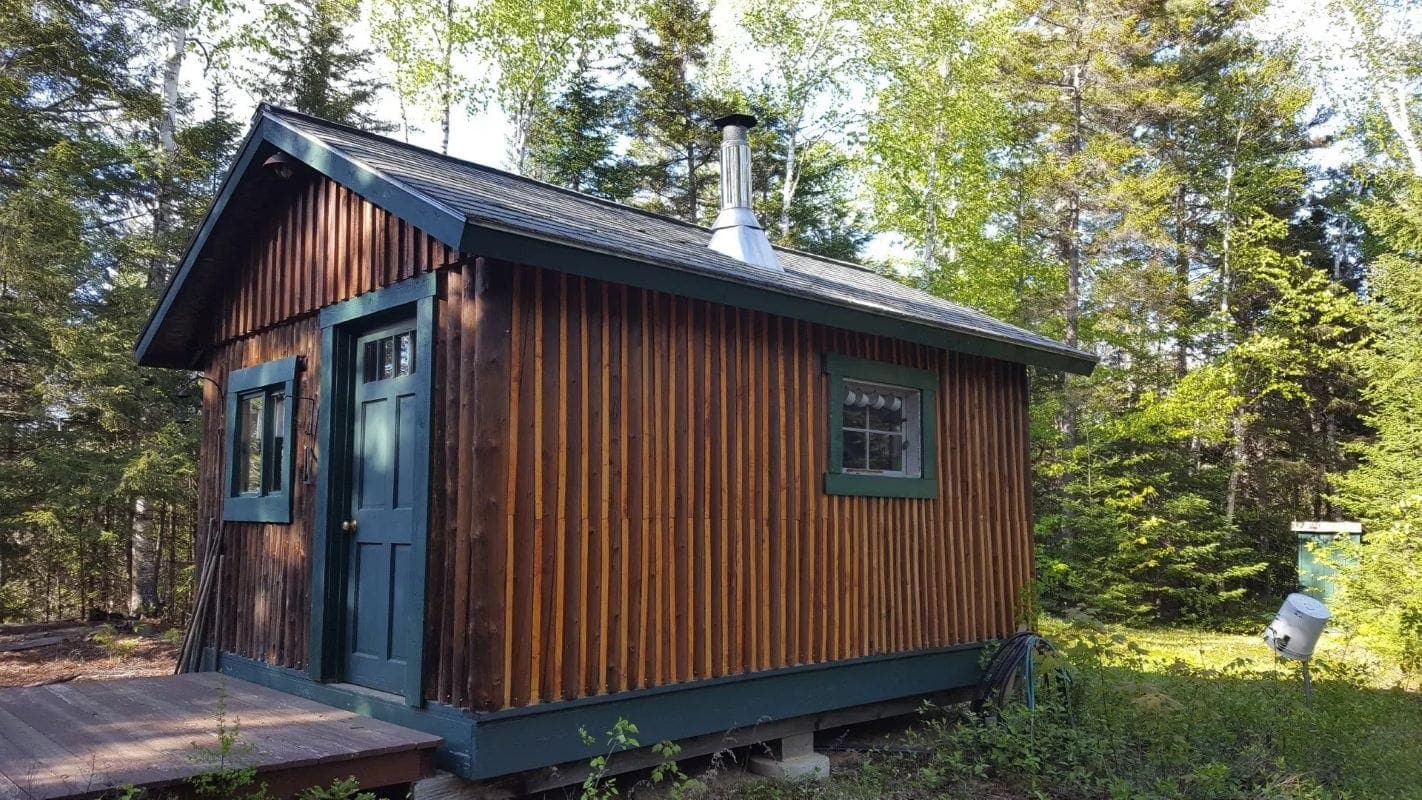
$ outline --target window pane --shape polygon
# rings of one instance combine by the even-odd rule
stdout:
[[[261,392],[239,397],[238,405],[237,466],[237,494],[257,494],[261,491],[264,418],[264,396]]]
[[[414,335],[412,331],[396,336],[396,348],[397,352],[396,375],[400,376],[411,375],[414,371]]]
[[[903,471],[903,440],[901,436],[894,434],[882,434],[870,433],[868,441],[868,468],[872,470],[885,471]]]
[[[276,390],[267,395],[270,406],[270,416],[272,428],[272,447],[267,459],[268,471],[267,493],[280,492],[283,488],[282,464],[285,446],[286,416],[286,400],[284,391]]]
[[[381,378],[387,379],[394,376],[394,358],[393,337],[387,337],[380,340]]]
[[[368,383],[378,380],[378,373],[377,369],[379,364],[377,342],[375,341],[368,341],[363,345],[362,362],[362,383]]]
[[[847,405],[844,410],[842,424],[846,428],[864,428],[866,423],[866,413],[865,409],[854,406]]]
[[[902,398],[892,398],[892,402],[886,402],[882,408],[876,408],[872,405],[866,410],[868,415],[868,428],[872,430],[898,432],[902,430],[903,418],[903,403]]]
[[[848,469],[865,469],[867,465],[866,458],[866,447],[865,434],[857,431],[844,430],[842,444],[843,468]]]

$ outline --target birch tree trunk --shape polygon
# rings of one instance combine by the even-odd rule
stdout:
[[[153,612],[159,605],[157,576],[158,558],[157,538],[153,530],[153,518],[150,507],[144,498],[140,497],[134,500],[132,530],[130,541],[131,563],[131,576],[128,612],[130,616]]]
[[[159,123],[158,134],[161,150],[161,161],[153,219],[154,256],[151,261],[147,282],[151,290],[165,285],[168,277],[168,260],[160,242],[170,229],[170,218],[172,214],[171,183],[171,172],[178,150],[176,135],[181,89],[181,74],[188,38],[191,0],[176,0],[173,9],[174,18],[169,40],[169,51],[162,69],[162,111]]]

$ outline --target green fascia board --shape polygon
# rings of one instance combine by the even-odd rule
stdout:
[[[444,737],[439,754],[441,766],[466,778],[485,779],[589,759],[606,753],[604,743],[584,744],[578,732],[583,728],[598,738],[623,718],[637,725],[641,743],[670,741],[865,705],[933,694],[975,685],[981,677],[982,642],[906,653],[889,654],[783,668],[484,713],[467,712],[434,702],[414,709],[389,696],[337,684],[321,684],[300,672],[225,653],[218,660],[222,673],[361,714]]]
[[[148,356],[153,340],[192,270],[241,179],[247,170],[264,140],[262,136],[262,123],[258,123],[251,129],[241,145],[236,158],[226,173],[220,186],[192,239],[189,243],[177,270],[147,322],[135,348],[136,361],[142,365],[169,366],[186,366],[166,362],[158,363],[150,362]],[[263,111],[259,108],[255,116],[261,119]]]
[[[458,247],[467,225],[464,217],[341,153],[318,140],[294,129],[266,113],[264,104],[256,113],[257,122],[245,140],[219,191],[188,247],[177,271],[145,327],[135,351],[137,363],[158,366],[187,366],[170,361],[150,360],[149,355],[154,339],[191,273],[236,189],[264,143],[268,143],[451,247]]]
[[[826,494],[921,499],[931,499],[937,496],[937,449],[940,445],[937,434],[937,394],[940,378],[936,372],[827,352],[824,356],[824,370],[829,378],[829,407],[827,416],[828,460],[824,477],[824,489]],[[845,472],[841,471],[843,405],[834,398],[843,396],[845,379],[867,381],[918,389],[921,401],[919,431],[920,435],[921,475],[917,478],[893,477]]]
[[[1079,374],[1091,373],[1095,359],[1015,343],[971,331],[959,331],[732,281],[626,255],[602,252],[576,244],[545,239],[523,232],[499,228],[493,221],[469,219],[266,113],[264,107],[257,112],[259,121],[249,135],[189,248],[177,273],[144,330],[136,351],[139,363],[172,366],[184,365],[148,358],[152,343],[240,180],[264,141],[459,251],[739,307],[870,334],[881,335],[950,350]]]
[[[221,485],[223,492],[222,521],[290,524],[292,517],[293,449],[299,405],[296,376],[300,366],[300,357],[295,355],[231,371],[227,377],[225,404],[224,441],[227,451]],[[283,448],[281,468],[284,490],[260,496],[241,496],[231,494],[236,471],[236,449],[235,445],[237,405],[239,395],[253,390],[281,384],[288,400],[285,437],[288,446]]]

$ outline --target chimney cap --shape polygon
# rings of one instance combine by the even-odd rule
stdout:
[[[743,113],[734,113],[715,119],[713,122],[716,128],[721,129],[733,125],[749,129],[754,127],[759,123],[755,116]]]

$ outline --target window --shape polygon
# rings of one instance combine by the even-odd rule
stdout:
[[[291,516],[290,488],[292,459],[289,444],[293,438],[295,413],[294,396],[297,356],[232,371],[228,376],[227,397],[227,439],[230,457],[223,516],[225,520],[289,523]]]
[[[369,383],[381,380],[410,375],[415,371],[415,343],[413,330],[404,332],[365,342],[362,360],[363,369],[362,382]]]
[[[825,482],[826,492],[833,494],[926,498],[936,496],[935,451],[935,427],[933,413],[936,403],[937,374],[931,372],[833,354],[827,355],[825,362],[830,384],[829,432],[830,456]]]

